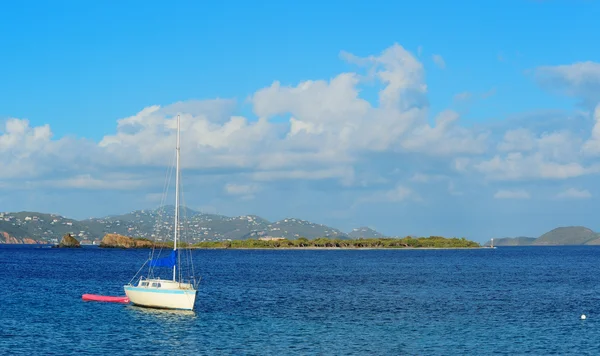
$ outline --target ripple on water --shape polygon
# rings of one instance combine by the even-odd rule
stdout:
[[[341,251],[224,251],[204,250],[194,251],[196,266],[203,274],[196,312],[188,312],[147,309],[129,305],[83,302],[80,295],[87,293],[123,295],[122,287],[138,269],[148,252],[136,250],[0,248],[0,275],[2,307],[0,311],[0,354],[174,354],[399,354],[596,354],[600,333],[596,320],[600,297],[600,247],[515,248],[480,250],[389,251],[385,250]],[[583,312],[589,317],[586,321],[578,319]]]

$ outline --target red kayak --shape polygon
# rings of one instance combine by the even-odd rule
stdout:
[[[117,296],[106,296],[91,294],[83,294],[82,297],[83,300],[88,301],[110,302],[117,303],[128,303],[130,302],[129,298],[125,296],[121,297]]]

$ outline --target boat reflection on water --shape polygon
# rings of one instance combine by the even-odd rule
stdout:
[[[131,310],[135,316],[146,316],[157,317],[166,321],[190,320],[196,318],[196,313],[192,310],[184,310],[168,309],[154,308],[142,307],[134,305],[128,305],[125,309]]]
[[[152,347],[147,350],[146,354],[161,354],[168,350],[177,350],[177,353],[190,354],[203,354],[197,351],[202,349],[202,345],[194,338],[181,337],[184,335],[188,335],[190,330],[194,329],[198,323],[199,319],[195,312],[190,310],[162,309],[131,305],[126,306],[125,308],[132,320],[133,324],[148,327],[153,325],[154,331],[157,326],[164,331],[168,330],[168,335],[177,335],[177,337],[166,337],[152,338]],[[171,352],[166,353],[171,355]]]

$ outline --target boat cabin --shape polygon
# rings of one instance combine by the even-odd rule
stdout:
[[[192,285],[189,283],[181,283],[176,281],[168,280],[163,280],[159,278],[157,279],[146,279],[148,280],[140,279],[138,286],[139,287],[157,289],[192,289]]]
[[[151,283],[147,281],[143,281],[145,282],[140,282],[140,286],[143,287],[150,287],[148,286],[155,288],[159,288],[161,287],[161,283],[159,282],[153,282]]]

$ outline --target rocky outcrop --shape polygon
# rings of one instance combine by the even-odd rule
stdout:
[[[79,241],[73,237],[69,234],[65,234],[67,235],[64,235],[60,243],[59,242],[59,247],[64,248],[79,248],[81,247]]]
[[[10,244],[20,244],[23,242],[12,236],[6,232],[0,232],[1,242],[1,243]]]
[[[42,240],[38,240],[31,238],[27,237],[19,238],[13,236],[7,232],[3,231],[0,231],[0,244],[48,244],[48,241]]]
[[[145,239],[137,239],[117,234],[106,234],[103,238],[100,244],[100,247],[109,248],[150,248],[153,246],[153,242],[149,240]]]
[[[48,244],[48,242],[43,240],[38,240],[40,241],[30,238],[23,238],[22,240],[23,244]]]

